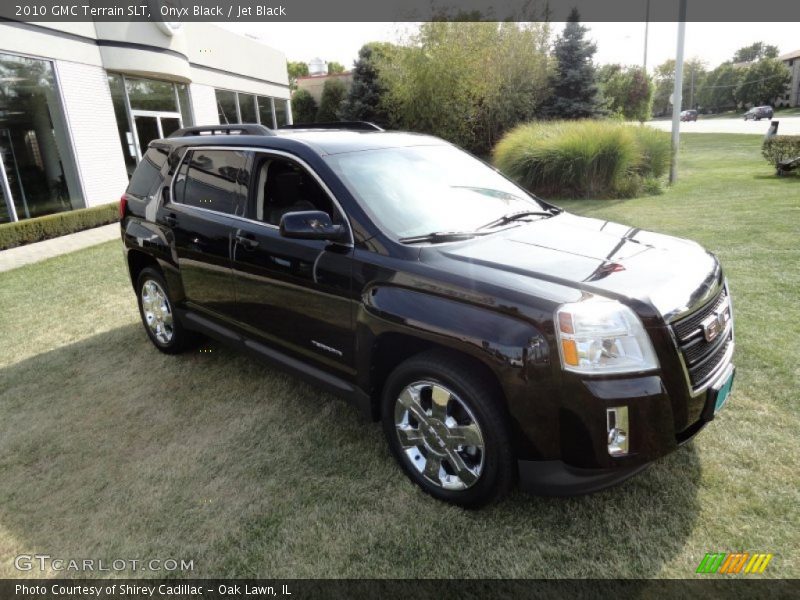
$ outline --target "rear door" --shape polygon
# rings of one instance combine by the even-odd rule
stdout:
[[[291,211],[322,210],[329,213],[334,221],[350,226],[328,190],[309,168],[290,156],[275,152],[253,152],[251,184],[244,219],[234,234],[233,257],[238,305],[237,318],[253,335],[294,354],[340,371],[352,372],[354,336],[352,323],[354,304],[351,293],[352,244],[342,244],[319,240],[289,239],[281,236],[278,226],[282,215]]]
[[[242,182],[248,180],[247,153],[236,149],[190,148],[184,157],[175,176],[171,200],[159,210],[158,221],[171,229],[174,235],[174,245],[188,307],[231,320],[235,316],[236,307],[231,263],[232,239],[244,207],[243,194],[245,187]]]

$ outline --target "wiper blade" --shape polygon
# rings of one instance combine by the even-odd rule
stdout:
[[[561,211],[546,211],[524,210],[510,213],[479,227],[478,229],[488,229],[507,224],[507,223],[530,216],[552,217]]]
[[[444,242],[465,240],[482,235],[486,235],[486,232],[468,231],[454,231],[452,232],[434,232],[422,235],[399,238],[399,241],[405,243],[420,243],[424,242],[437,243]]]

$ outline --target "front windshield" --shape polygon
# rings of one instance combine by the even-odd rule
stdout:
[[[392,148],[339,154],[327,157],[328,162],[359,202],[386,231],[398,238],[412,237],[437,232],[472,231],[481,226],[514,212],[543,210],[542,206],[521,189],[480,161],[453,146],[437,145]]]

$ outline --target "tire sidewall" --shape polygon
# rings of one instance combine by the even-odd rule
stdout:
[[[496,421],[491,419],[483,404],[496,401],[492,397],[476,398],[476,391],[468,384],[464,384],[449,374],[420,365],[404,364],[391,374],[383,389],[381,412],[384,431],[390,450],[406,474],[427,493],[439,499],[471,508],[481,506],[492,500],[497,493],[501,468],[503,436],[506,433],[491,425]],[[483,469],[477,483],[464,490],[447,490],[429,482],[419,471],[410,464],[396,433],[394,418],[395,403],[401,391],[410,383],[423,380],[440,384],[454,392],[468,406],[479,426],[484,440],[484,449],[485,453]]]
[[[148,267],[142,270],[137,280],[137,299],[141,321],[148,336],[152,343],[160,350],[169,353],[178,351],[181,346],[184,333],[175,311],[175,305],[165,281],[162,275],[154,269]],[[142,301],[142,291],[145,283],[150,280],[155,281],[163,291],[167,298],[173,318],[173,334],[169,343],[165,344],[160,342],[154,335],[146,321]]]

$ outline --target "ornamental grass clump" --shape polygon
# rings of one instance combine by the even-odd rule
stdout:
[[[519,126],[507,134],[494,148],[493,161],[500,170],[530,191],[543,196],[567,198],[616,198],[637,195],[644,190],[649,193],[659,188],[658,181],[665,173],[668,165],[670,148],[669,135],[651,128],[610,121],[583,120],[569,121],[534,122]]]

